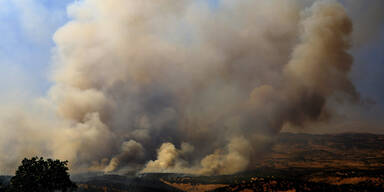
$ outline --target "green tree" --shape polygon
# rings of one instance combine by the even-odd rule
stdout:
[[[34,157],[30,159],[25,158],[22,163],[18,168],[15,176],[11,178],[8,192],[49,192],[60,191],[62,192],[75,191],[77,187],[76,184],[71,181],[68,172],[67,161],[54,160],[50,159],[45,160],[41,157]]]

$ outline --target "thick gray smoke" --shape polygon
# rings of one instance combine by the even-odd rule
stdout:
[[[217,6],[211,7],[204,1],[172,0],[155,1],[151,0],[82,0],[73,4],[67,9],[72,20],[57,31],[54,37],[57,46],[54,51],[55,69],[53,75],[55,84],[51,89],[47,98],[41,100],[44,110],[57,112],[58,116],[48,115],[36,119],[39,130],[36,139],[30,139],[34,150],[22,147],[13,158],[0,158],[0,166],[12,166],[5,163],[18,158],[27,151],[31,154],[42,154],[69,160],[73,171],[87,171],[91,170],[110,172],[135,171],[148,172],[179,172],[201,174],[231,174],[251,167],[264,143],[286,126],[304,127],[312,123],[332,118],[332,111],[328,102],[358,101],[359,96],[348,76],[354,59],[348,53],[353,26],[342,5],[334,1],[316,1],[309,6],[301,1],[273,0],[266,1],[246,0],[221,0]],[[5,153],[1,147],[0,154]]]

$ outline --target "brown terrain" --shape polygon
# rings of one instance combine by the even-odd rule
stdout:
[[[353,133],[333,135],[317,135],[303,134],[281,133],[267,146],[265,151],[260,154],[260,160],[253,163],[253,168],[248,171],[232,175],[204,176],[169,173],[151,173],[139,175],[109,175],[97,174],[93,176],[81,177],[77,181],[79,188],[78,192],[160,192],[164,191],[181,192],[239,192],[262,191],[340,191],[384,191],[384,135],[364,134],[357,134]]]
[[[166,181],[162,179],[161,178],[162,183],[163,181],[164,183],[174,187],[183,191],[192,192],[199,192],[210,191],[219,188],[223,187],[227,187],[229,185],[225,184],[201,184],[183,183],[173,183]]]
[[[384,135],[364,134],[354,134],[354,133],[334,135],[319,135],[301,134],[281,133],[274,141],[270,143],[270,147],[260,160],[255,163],[255,170],[253,171],[230,176],[221,183],[217,179],[197,177],[172,178],[163,182],[184,191],[192,192],[215,191],[324,191],[366,191],[384,191]],[[210,179],[215,180],[212,184],[206,181]]]

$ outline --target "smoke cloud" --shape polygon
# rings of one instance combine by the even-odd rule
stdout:
[[[34,121],[18,125],[24,121],[19,116],[16,124],[0,120],[7,128],[2,131],[0,143],[0,154],[11,154],[5,150],[11,145],[12,156],[0,156],[0,167],[15,167],[10,163],[26,155],[39,154],[69,160],[72,171],[137,172],[177,172],[210,175],[235,173],[252,167],[265,143],[287,125],[301,127],[332,118],[332,106],[328,103],[349,104],[359,102],[359,96],[348,76],[354,59],[348,52],[351,45],[352,23],[342,5],[335,1],[315,1],[310,6],[307,2],[279,0],[263,1],[246,0],[242,1],[220,0],[218,6],[213,8],[203,1],[171,0],[156,1],[150,0],[85,0],[77,1],[67,8],[71,21],[59,29],[55,34],[53,85],[46,98],[41,98],[37,107],[46,114],[35,118],[24,111],[24,115]],[[34,133],[15,140],[18,136],[12,136],[12,127],[19,132]]]
[[[141,171],[144,172],[191,172],[194,170],[191,168],[189,168],[188,162],[183,159],[183,156],[193,152],[194,148],[190,144],[186,143],[182,143],[181,145],[181,149],[176,149],[176,148],[172,143],[166,142],[168,143],[163,143],[156,153],[158,154],[156,160],[152,160],[147,163],[145,168]]]

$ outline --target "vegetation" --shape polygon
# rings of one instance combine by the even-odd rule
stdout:
[[[75,191],[77,188],[76,184],[71,181],[68,172],[67,161],[54,160],[50,159],[45,160],[41,157],[34,157],[30,159],[25,158],[22,163],[18,168],[15,176],[11,178],[9,185],[5,190],[8,192],[53,192],[59,191],[64,192]]]

